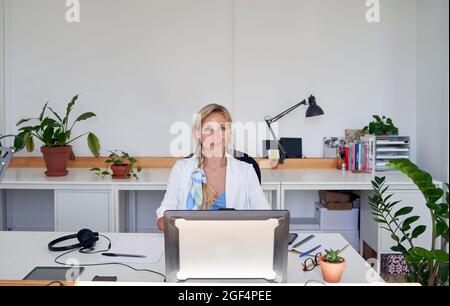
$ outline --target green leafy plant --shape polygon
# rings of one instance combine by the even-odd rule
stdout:
[[[342,253],[343,250],[335,250],[331,249],[329,250],[325,250],[326,255],[325,253],[324,259],[326,262],[334,264],[338,264],[343,262],[345,261],[342,257],[338,256]]]
[[[393,123],[392,119],[384,116],[373,115],[374,120],[370,124],[363,129],[364,132],[369,134],[378,136],[383,135],[398,135],[399,130],[398,129]]]
[[[408,206],[399,208],[400,201],[392,201],[393,194],[388,194],[389,187],[385,177],[376,177],[372,184],[375,194],[369,198],[369,203],[373,211],[374,219],[382,228],[390,233],[392,238],[397,243],[391,249],[404,255],[410,271],[406,281],[419,283],[430,286],[447,284],[449,275],[449,255],[447,251],[449,240],[449,229],[448,225],[449,211],[449,202],[448,183],[446,192],[434,184],[430,174],[420,169],[408,159],[392,160],[387,166],[398,170],[407,175],[417,186],[423,195],[432,220],[431,231],[431,250],[416,246],[415,242],[417,238],[424,234],[427,229],[425,225],[413,225],[421,218],[413,214],[414,208]],[[437,245],[437,241],[441,239],[442,244]],[[446,195],[445,202],[441,199]]]
[[[33,152],[35,148],[35,143],[34,139],[38,139],[47,147],[62,147],[67,146],[76,140],[86,135],[87,135],[87,143],[90,150],[94,156],[99,157],[100,144],[96,135],[90,132],[85,133],[76,137],[72,137],[72,131],[77,123],[96,117],[96,114],[89,112],[84,113],[79,116],[70,124],[70,116],[79,97],[77,94],[68,104],[64,116],[57,113],[48,105],[48,101],[44,106],[39,117],[23,119],[17,122],[17,126],[21,126],[18,136],[25,141],[16,140],[14,147],[21,149],[25,147],[28,152]],[[33,125],[22,126],[24,123],[35,122]],[[50,112],[49,116],[46,112]]]
[[[142,166],[136,166],[137,160],[132,156],[128,153],[120,150],[116,150],[114,151],[110,151],[110,154],[105,162],[105,169],[101,169],[96,167],[89,170],[94,173],[103,177],[113,175],[110,171],[111,166],[129,166],[129,175],[135,179],[139,179],[137,174],[142,171]]]

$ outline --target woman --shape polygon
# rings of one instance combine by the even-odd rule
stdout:
[[[193,133],[197,144],[195,155],[191,158],[178,161],[172,169],[165,196],[157,212],[157,223],[159,230],[164,231],[163,213],[168,210],[217,210],[225,208],[233,208],[239,210],[269,210],[270,206],[264,194],[253,166],[234,158],[231,146],[231,125],[232,119],[228,110],[223,106],[211,103],[200,110],[195,121]]]

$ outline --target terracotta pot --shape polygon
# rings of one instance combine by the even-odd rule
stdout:
[[[346,262],[344,261],[340,263],[329,263],[325,261],[324,257],[320,257],[322,258],[319,258],[319,263],[322,273],[325,282],[330,283],[338,283],[341,281],[342,275],[346,266]]]
[[[72,152],[72,146],[56,147],[48,147],[44,146],[40,148],[43,154],[47,170],[45,174],[50,177],[56,177],[67,176],[68,173],[67,168],[69,159]]]
[[[130,177],[130,165],[129,165],[123,164],[125,165],[112,165],[111,167],[111,171],[112,169],[113,173],[112,177],[116,179],[126,179]]]

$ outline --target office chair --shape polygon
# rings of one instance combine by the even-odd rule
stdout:
[[[234,154],[235,158],[239,160],[252,165],[256,173],[260,184],[261,184],[261,171],[258,162],[252,157],[245,153],[239,151],[235,151]]]
[[[256,173],[260,184],[261,184],[261,171],[258,162],[253,158],[247,154],[239,151],[234,151],[234,156],[236,159],[252,165]],[[194,155],[195,154],[190,154],[190,155],[185,158],[187,159],[192,158]]]

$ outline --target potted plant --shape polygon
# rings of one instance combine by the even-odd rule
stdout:
[[[341,250],[326,250],[326,255],[319,257],[319,265],[321,269],[324,281],[330,283],[340,283],[346,264],[345,259],[339,256],[345,248]]]
[[[413,207],[398,207],[401,201],[392,201],[393,194],[388,193],[389,187],[386,183],[386,177],[376,177],[372,183],[375,194],[369,198],[369,203],[373,211],[374,220],[381,225],[384,230],[388,231],[395,242],[392,251],[403,255],[408,266],[409,272],[406,280],[427,286],[448,285],[449,273],[449,256],[448,252],[449,236],[449,200],[448,185],[446,191],[435,185],[430,174],[420,169],[408,159],[391,160],[388,166],[396,169],[407,175],[417,186],[423,195],[425,200],[423,205],[426,205],[430,213],[432,222],[431,227],[431,249],[425,249],[416,245],[416,239],[426,232],[427,226],[414,224],[421,219],[413,214]]]
[[[374,120],[370,124],[363,129],[364,133],[377,136],[397,136],[399,132],[398,128],[394,126],[392,119],[385,116],[381,116],[375,115],[373,116]]]
[[[98,138],[95,134],[88,132],[76,137],[72,137],[72,131],[77,123],[97,116],[91,112],[82,113],[76,120],[70,123],[70,115],[80,95],[76,95],[68,104],[64,116],[58,114],[46,103],[39,117],[23,119],[18,122],[16,126],[20,126],[18,137],[24,140],[22,144],[20,140],[15,143],[15,147],[21,149],[25,147],[28,152],[33,152],[35,148],[35,138],[44,143],[40,150],[43,154],[47,170],[45,175],[53,177],[64,176],[68,175],[67,167],[69,158],[74,159],[71,143],[87,134],[87,143],[90,150],[95,157],[99,157],[100,146]],[[33,125],[21,126],[29,122],[35,122]],[[50,112],[49,116],[46,112]]]
[[[136,167],[137,160],[132,156],[128,153],[123,151],[116,150],[110,152],[109,158],[105,161],[105,165],[106,169],[95,168],[89,169],[94,173],[103,177],[111,175],[115,179],[127,179],[132,177],[138,180],[138,173],[142,172],[142,167],[138,166]],[[111,169],[112,173],[108,170]]]

